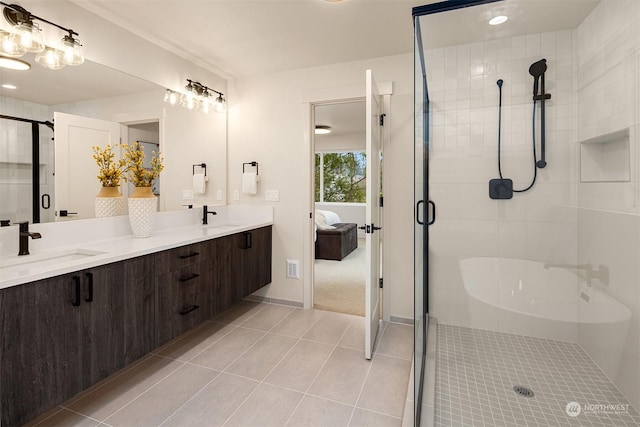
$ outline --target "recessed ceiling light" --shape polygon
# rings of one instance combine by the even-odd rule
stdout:
[[[315,128],[315,134],[318,135],[328,134],[331,133],[331,127],[329,126],[317,125]]]
[[[10,89],[13,90],[17,89],[17,86],[10,84],[3,84],[2,87],[6,89]]]
[[[31,68],[30,64],[26,62],[19,59],[4,56],[0,56],[0,67],[3,68],[22,71],[27,70]]]
[[[497,16],[491,19],[489,22],[490,25],[499,25],[505,23],[508,19],[508,17],[503,15],[499,15],[501,16]]]

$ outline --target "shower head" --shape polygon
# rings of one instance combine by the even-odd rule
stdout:
[[[529,71],[530,75],[534,77],[533,95],[536,96],[538,93],[538,86],[541,75],[542,77],[547,70],[546,59],[542,59],[530,65]]]

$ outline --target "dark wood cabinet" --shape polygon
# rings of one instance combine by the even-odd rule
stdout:
[[[240,300],[271,281],[271,226],[134,258],[0,290],[0,324],[2,335],[0,346],[0,426],[21,425],[73,396],[204,321],[225,311]]]
[[[21,424],[71,397],[148,353],[155,345],[148,331],[152,329],[153,310],[152,289],[147,278],[152,273],[149,257],[142,257],[97,267],[5,289],[0,294],[2,317],[2,345],[0,349],[1,419],[2,426]]]

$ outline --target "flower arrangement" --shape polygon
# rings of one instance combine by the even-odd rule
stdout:
[[[112,151],[112,146],[109,144],[103,149],[97,146],[92,147],[94,153],[93,157],[99,168],[99,172],[97,176],[103,187],[118,187],[120,184],[120,180],[122,177],[123,160],[116,162],[114,159],[115,155]]]
[[[123,166],[123,172],[125,180],[132,183],[136,187],[151,187],[159,176],[160,172],[164,169],[163,160],[160,156],[160,152],[153,151],[149,169],[144,167],[145,154],[142,147],[137,141],[131,145],[125,144],[121,145],[124,151]]]

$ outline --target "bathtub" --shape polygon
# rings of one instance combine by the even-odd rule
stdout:
[[[486,257],[460,259],[459,266],[468,300],[471,327],[542,338],[580,343],[586,347],[593,343],[607,350],[607,360],[600,360],[598,364],[609,375],[615,373],[627,335],[631,313],[628,308],[595,286],[589,287],[576,270],[563,268],[544,268],[544,263],[517,259]]]

